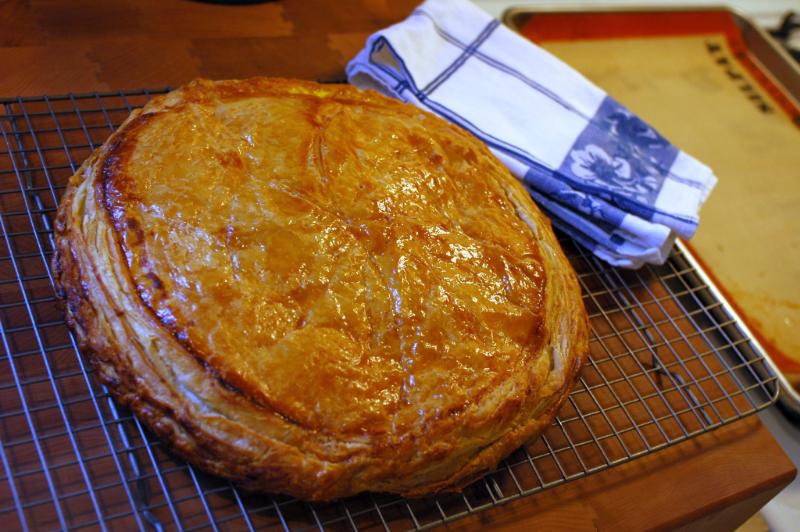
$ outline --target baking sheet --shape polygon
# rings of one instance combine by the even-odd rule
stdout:
[[[781,369],[793,381],[800,379],[800,226],[800,178],[800,114],[795,96],[800,93],[800,75],[787,57],[783,58],[766,36],[744,18],[726,9],[668,10],[632,10],[585,12],[542,12],[521,9],[508,12],[505,21],[571,65],[660,130],[668,139],[712,167],[720,180],[701,213],[700,229],[689,245]]]

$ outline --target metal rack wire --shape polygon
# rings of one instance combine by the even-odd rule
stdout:
[[[116,405],[79,354],[56,302],[49,265],[53,247],[51,226],[61,191],[78,166],[124,119],[133,107],[142,105],[156,90],[27,98],[0,101],[0,231],[0,342],[0,521],[9,528],[192,529],[246,528],[309,529],[418,529],[427,528],[606,469],[740,419],[773,403],[779,394],[776,378],[758,351],[679,246],[665,265],[632,272],[611,269],[564,237],[562,243],[579,276],[591,322],[591,358],[558,418],[542,438],[514,452],[494,471],[459,494],[411,501],[384,494],[368,494],[333,503],[312,504],[287,497],[245,494],[227,482],[206,475],[174,457],[127,410]]]

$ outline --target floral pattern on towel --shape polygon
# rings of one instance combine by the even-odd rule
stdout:
[[[593,118],[576,140],[559,169],[561,174],[575,181],[577,185],[583,184],[608,190],[611,194],[624,196],[648,204],[653,205],[679,151],[654,129],[610,97],[606,97]]]

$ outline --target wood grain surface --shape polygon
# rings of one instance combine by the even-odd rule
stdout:
[[[402,19],[417,2],[413,0],[342,0],[338,1],[286,0],[237,7],[182,0],[72,0],[8,0],[0,3],[0,96],[9,96],[176,86],[198,76],[213,78],[238,78],[261,75],[322,79],[341,78],[346,61],[354,55],[372,31]],[[756,511],[795,476],[795,468],[760,421],[752,417],[635,461],[447,525],[453,529],[602,529],[606,530],[685,527],[724,529],[734,527]]]
[[[602,472],[582,480],[543,492],[528,500],[521,500],[459,521],[447,527],[452,530],[472,530],[491,526],[493,530],[638,530],[651,529],[732,530],[756,512],[794,478],[794,468],[757,418],[750,418],[701,437],[654,454]]]
[[[0,84],[0,96],[11,96],[149,87],[176,86],[200,76],[218,79],[264,75],[318,79],[343,77],[344,64],[360,49],[369,33],[402,19],[418,3],[413,0],[348,0],[344,1],[286,0],[244,5],[226,5],[186,0],[70,0],[6,0],[0,3],[0,65],[4,66]]]

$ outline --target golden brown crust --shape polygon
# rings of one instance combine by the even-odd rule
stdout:
[[[242,81],[195,81],[134,111],[116,133],[87,160],[71,180],[58,212],[54,269],[78,343],[112,392],[179,454],[204,469],[255,490],[281,492],[312,500],[332,499],[368,490],[415,496],[459,488],[489,470],[515,448],[542,432],[553,420],[588,352],[588,329],[577,280],[547,222],[522,187],[482,144],[460,129],[415,108],[354,87],[261,78]]]

